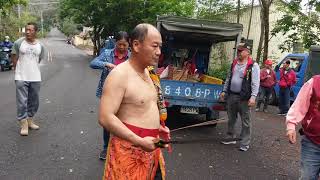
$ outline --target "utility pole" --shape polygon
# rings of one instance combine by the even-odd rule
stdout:
[[[43,11],[41,10],[40,14],[41,12],[41,35],[43,38],[43,27],[44,29],[43,22]]]
[[[18,5],[18,16],[20,22],[21,20],[21,8],[19,4]],[[19,35],[21,35],[21,28],[19,25]]]

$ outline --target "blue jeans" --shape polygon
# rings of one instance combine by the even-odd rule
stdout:
[[[280,88],[279,93],[279,107],[280,113],[287,113],[289,109],[290,105],[290,88]]]
[[[319,175],[320,171],[320,146],[315,144],[309,140],[306,136],[302,136],[301,145],[301,180],[318,180]]]
[[[16,80],[15,82],[16,86],[16,93],[17,113],[17,118],[19,121],[25,119],[29,117],[33,117],[36,113],[38,109],[39,105],[39,94],[41,82],[32,82]]]

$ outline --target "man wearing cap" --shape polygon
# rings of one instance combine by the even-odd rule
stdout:
[[[291,88],[296,82],[296,75],[293,69],[290,68],[290,60],[286,60],[283,66],[280,70],[280,74],[279,87],[280,88],[279,93],[279,111],[278,115],[286,115],[289,109],[290,105],[290,94]]]
[[[237,47],[238,56],[232,63],[230,72],[225,82],[223,91],[220,96],[221,99],[225,99],[225,95],[227,95],[226,100],[227,100],[228,128],[227,137],[224,141],[220,142],[227,145],[232,144],[236,144],[235,137],[235,125],[239,112],[242,122],[242,128],[240,138],[241,138],[239,151],[248,151],[251,138],[251,126],[250,107],[254,106],[259,91],[260,77],[260,70],[259,65],[252,60],[250,53],[251,47],[246,43],[242,43]]]
[[[264,112],[266,112],[269,101],[270,96],[272,92],[273,88],[276,83],[276,76],[274,71],[272,68],[272,60],[268,59],[264,62],[265,66],[261,71],[260,74],[260,94],[258,98],[258,102],[257,104],[256,111],[260,111],[260,106],[262,102],[264,104],[263,109]]]

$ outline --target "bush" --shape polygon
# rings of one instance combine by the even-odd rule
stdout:
[[[208,72],[208,75],[211,76],[221,79],[225,81],[225,80],[227,76],[228,71],[229,73],[230,68],[230,64],[226,63],[224,63],[218,68],[210,68]]]

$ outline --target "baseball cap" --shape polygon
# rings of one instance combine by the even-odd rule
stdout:
[[[268,65],[272,65],[273,64],[272,60],[268,59],[266,60],[265,60],[264,64]]]
[[[250,53],[251,51],[251,46],[247,43],[239,43],[239,45],[237,47],[238,51],[249,50]]]

